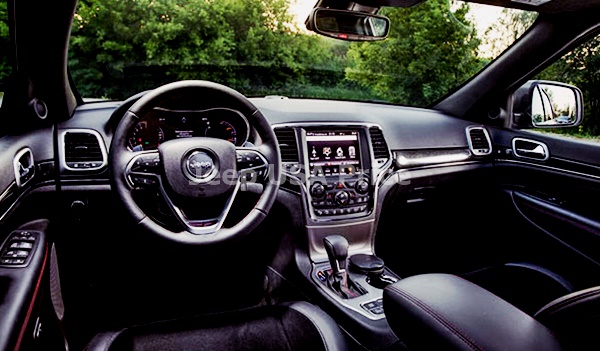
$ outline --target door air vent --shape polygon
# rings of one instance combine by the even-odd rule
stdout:
[[[382,131],[379,127],[370,127],[369,130],[370,135],[371,143],[373,150],[374,157],[378,160],[378,163],[383,163],[387,161],[390,157],[390,152],[388,146],[384,137]]]
[[[295,130],[291,128],[275,128],[274,131],[278,141],[280,149],[281,154],[282,162],[297,163],[299,162],[299,158],[297,142]]]
[[[487,155],[491,154],[492,150],[491,139],[488,132],[485,128],[481,127],[467,127],[467,136],[469,147],[472,152],[475,156],[480,156]]]
[[[107,154],[101,137],[96,131],[90,130],[70,130],[63,132],[62,137],[63,155],[64,165],[66,169],[76,171],[82,171],[97,170],[103,168],[107,163]]]

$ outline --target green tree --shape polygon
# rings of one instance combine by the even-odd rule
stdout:
[[[249,94],[287,92],[302,95],[297,89],[282,90],[284,86],[301,86],[317,76],[306,69],[326,70],[325,79],[342,81],[345,55],[339,55],[339,50],[330,50],[333,46],[322,37],[302,34],[295,27],[286,0],[249,0],[244,2],[235,0],[80,0],[73,25],[70,52],[70,69],[83,96],[123,98],[143,89],[151,88],[163,83],[179,79],[206,79],[222,83]]]
[[[538,12],[529,12],[520,10],[505,8],[502,11],[498,19],[484,33],[484,39],[482,44],[483,48],[482,53],[487,59],[493,59],[499,55],[522,35],[533,23],[538,16]]]
[[[0,82],[4,82],[8,77],[12,71],[7,55],[9,53],[10,45],[9,32],[8,21],[8,17],[7,2],[3,0],[0,0]]]
[[[600,37],[595,37],[570,52],[541,72],[535,79],[556,81],[574,85],[581,89],[584,97],[585,119],[579,127],[553,129],[545,129],[549,132],[563,134],[569,134],[577,136],[600,136]],[[493,55],[497,55],[523,34],[534,22],[538,14],[534,12],[527,12],[510,9],[504,9],[498,21],[486,31],[484,43]]]
[[[445,0],[430,0],[408,9],[386,8],[381,12],[390,18],[392,27],[389,36],[386,40],[375,43],[368,42],[353,44],[348,52],[350,64],[346,71],[347,79],[371,90],[383,99],[409,105],[427,105],[461,83],[482,67],[482,63],[476,55],[480,42],[473,27],[466,17],[470,6],[464,3],[451,11],[451,4]]]
[[[578,127],[556,130],[551,130],[555,132],[588,136],[600,136],[600,36],[597,36],[576,48],[551,65],[538,75],[537,79],[541,79],[557,81],[574,85],[578,87],[582,90],[584,103],[584,119],[582,124]]]

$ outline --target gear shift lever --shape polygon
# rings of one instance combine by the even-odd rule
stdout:
[[[324,246],[328,256],[332,271],[328,279],[328,284],[331,289],[343,298],[347,299],[359,296],[365,293],[364,289],[352,281],[349,277],[346,269],[347,265],[348,249],[349,244],[345,237],[338,235],[330,235],[323,239]]]
[[[346,265],[347,267],[348,248],[349,244],[345,237],[338,235],[330,235],[323,239],[325,249],[327,253],[331,265],[333,278],[347,289],[348,286]]]

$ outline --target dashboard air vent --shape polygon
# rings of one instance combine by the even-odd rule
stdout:
[[[96,131],[71,130],[63,133],[63,157],[66,169],[78,171],[89,170],[96,170],[104,167],[107,163],[106,151],[100,135]]]
[[[481,127],[467,127],[467,134],[469,146],[471,150],[475,156],[488,155],[492,152],[491,140],[489,134],[485,128]]]
[[[298,163],[299,161],[298,149],[296,135],[295,130],[291,128],[275,128],[274,131],[278,141],[280,149],[281,154],[282,162],[289,162]]]
[[[375,159],[384,159],[386,160],[390,158],[390,154],[388,146],[383,135],[382,130],[378,127],[370,127],[369,130],[373,151]]]

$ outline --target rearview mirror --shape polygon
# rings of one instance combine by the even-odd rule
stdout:
[[[387,17],[361,12],[322,8],[315,8],[310,14],[306,24],[308,29],[322,35],[342,40],[361,41],[367,41],[382,40],[386,38],[389,32],[390,23]]]
[[[542,128],[551,128],[576,126],[582,123],[583,115],[583,103],[582,94],[579,88],[571,85],[552,81],[533,80],[526,83],[513,94],[513,120],[516,125],[523,128],[531,127]]]

